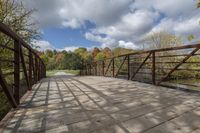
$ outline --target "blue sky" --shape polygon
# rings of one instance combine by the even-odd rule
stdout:
[[[92,41],[86,39],[84,34],[87,32],[89,32],[89,29],[94,28],[96,26],[88,21],[86,21],[84,27],[75,29],[68,27],[68,28],[61,26],[56,25],[46,26],[42,26],[40,29],[42,33],[41,36],[42,40],[48,40],[48,42],[51,46],[50,45],[50,49],[57,49],[62,50],[63,48],[68,47],[73,50],[76,48],[81,47],[91,48],[95,47],[99,47],[102,45],[98,42]]]
[[[43,29],[42,28],[43,33],[42,35],[42,39],[46,40],[54,46],[56,46],[56,48],[61,49],[64,47],[74,46],[77,47],[87,47],[94,46],[99,47],[100,45],[100,43],[88,40],[85,39],[84,33],[87,32],[88,27],[87,27],[84,29],[73,29],[69,28],[53,27],[47,27]]]
[[[50,49],[67,50],[73,50],[79,47],[85,47],[89,49],[96,47],[103,48],[107,47],[111,48],[120,47],[136,49],[140,48],[141,45],[145,43],[145,38],[155,32],[164,31],[174,34],[182,39],[183,43],[191,43],[187,41],[187,36],[191,34],[195,35],[195,41],[199,40],[200,32],[200,27],[199,23],[200,17],[200,11],[196,7],[197,0],[166,0],[168,1],[155,0],[82,0],[22,0],[27,8],[38,10],[33,14],[32,18],[37,21],[39,29],[43,32],[41,40],[34,40],[36,45],[40,46],[40,50]]]

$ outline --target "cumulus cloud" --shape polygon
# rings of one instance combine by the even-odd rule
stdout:
[[[65,47],[62,49],[56,49],[59,51],[64,51],[62,50],[68,51],[72,51],[72,52],[80,47],[74,46],[68,46],[70,47]]]
[[[74,46],[66,45],[68,46],[61,49],[55,47],[49,42],[45,40],[33,40],[32,42],[34,46],[37,46],[37,49],[40,51],[44,51],[50,49],[48,50],[53,50],[64,51],[62,50],[69,51],[73,51],[78,48],[82,46]],[[89,47],[87,48],[89,51],[92,47],[91,48]]]
[[[134,2],[133,0],[98,0],[100,1],[92,0],[41,0],[25,0],[27,1],[23,1],[29,9],[30,8],[34,8],[38,9],[38,11],[35,15],[36,19],[38,19],[42,25],[60,24],[64,26],[73,28],[77,28],[84,24],[85,21],[89,21],[96,24],[97,25],[108,25],[118,20],[119,17],[124,14],[130,9],[128,8],[127,8],[130,4]]]
[[[103,48],[107,47],[111,47],[111,48],[116,46],[116,40],[108,37],[103,37],[99,35],[97,35],[90,33],[86,33],[85,35],[86,39],[90,40],[91,41],[99,42],[103,45],[100,46]]]
[[[137,49],[138,47],[134,44],[131,42],[126,42],[122,40],[121,40],[117,43],[119,43],[119,47],[133,49]]]
[[[55,49],[54,46],[47,41],[45,40],[33,40],[32,42],[34,46],[39,47],[37,49],[41,51],[47,50],[48,49],[53,50],[51,49]]]
[[[145,10],[138,10],[133,13],[128,13],[125,15],[121,17],[120,21],[119,21],[114,24],[110,26],[104,27],[106,26],[93,29],[93,32],[97,34],[105,34],[111,37],[119,40],[124,39],[132,39],[136,38],[141,35],[147,32],[154,26],[154,22],[156,21],[159,16],[160,15],[156,12],[149,11]]]
[[[26,0],[25,3],[29,8],[37,8],[38,10],[34,17],[40,22],[41,26],[46,26],[55,25],[67,28],[77,29],[78,28],[80,29],[84,27],[87,21],[88,21],[96,26],[91,29],[86,29],[85,38],[88,40],[101,43],[101,48],[107,47],[111,47],[111,48],[120,46],[127,48],[136,48],[141,39],[142,38],[152,32],[163,30],[179,36],[183,36],[183,41],[186,42],[187,35],[193,34],[200,37],[199,29],[200,30],[199,22],[200,18],[199,9],[196,8],[196,0],[169,0],[165,1],[157,0],[93,0],[36,0]],[[48,43],[42,45],[45,45],[48,47]],[[72,49],[75,47],[68,47]]]
[[[138,48],[134,43],[130,42],[126,42],[122,40],[117,41],[117,40],[110,38],[106,37],[102,37],[99,35],[95,35],[90,33],[86,33],[85,36],[88,40],[99,42],[103,45],[100,46],[103,48],[108,47],[112,48],[119,47],[125,48],[136,49]]]

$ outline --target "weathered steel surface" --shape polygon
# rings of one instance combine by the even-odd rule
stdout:
[[[156,85],[163,85],[169,82],[173,82],[174,84],[177,83],[172,80],[179,82],[178,79],[183,78],[181,79],[186,79],[191,80],[191,78],[200,80],[200,68],[199,64],[200,60],[200,44],[194,44],[192,45],[186,45],[175,47],[151,50],[131,53],[113,57],[91,62],[84,62],[81,72],[82,75],[96,75],[92,73],[88,74],[88,66],[90,66],[89,71],[93,71],[96,68],[91,64],[97,64],[101,62],[109,62],[104,64],[100,70],[103,70],[103,71],[96,71],[101,75],[108,76],[118,78],[120,78],[148,83]],[[188,75],[190,71],[195,72],[194,76]],[[181,89],[189,89],[186,87],[181,87]],[[125,59],[120,63],[121,58]],[[105,73],[104,73],[104,68],[106,68]],[[196,90],[195,88],[191,90]],[[127,63],[124,62],[127,60]],[[191,89],[191,86],[188,87]]]
[[[5,93],[7,99],[2,99],[5,101],[9,100],[8,101],[11,103],[12,107],[16,108],[19,103],[20,105],[20,99],[24,94],[26,91],[31,89],[31,85],[33,84],[33,79],[35,79],[35,83],[46,76],[45,69],[45,65],[41,59],[38,55],[35,50],[34,50],[19,36],[5,25],[1,23],[0,24],[0,33],[3,35],[7,35],[8,38],[4,38],[7,39],[9,43],[9,47],[6,45],[7,43],[3,45],[1,43],[0,48],[2,50],[9,50],[10,55],[6,58],[5,55],[1,55],[0,58],[0,79],[1,87],[4,91],[0,93]],[[22,90],[22,86],[23,82],[20,81],[23,80],[23,76],[20,77],[20,75],[24,75],[27,87]],[[36,60],[36,66],[33,65],[33,58]],[[12,78],[6,78],[6,76],[14,77],[14,81],[12,81]],[[33,76],[32,74],[32,69],[34,72]],[[44,71],[40,70],[44,68]],[[6,70],[9,72],[4,72]],[[39,63],[38,65],[37,63],[38,61]],[[25,53],[28,52],[29,54]],[[10,63],[9,65],[7,64]],[[28,70],[29,72],[26,71]]]

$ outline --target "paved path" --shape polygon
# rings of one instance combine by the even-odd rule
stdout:
[[[34,132],[61,133],[67,132],[68,133],[137,133],[141,132],[150,133],[200,133],[200,95],[180,91],[146,84],[119,79],[100,77],[89,76],[77,77],[70,75],[66,75],[62,73],[50,78],[44,79],[36,85],[31,93],[16,112],[16,113],[7,126],[4,132],[25,132],[29,133]]]

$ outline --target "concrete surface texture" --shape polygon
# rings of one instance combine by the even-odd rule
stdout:
[[[14,117],[9,122],[7,126],[4,130],[4,132],[20,132],[26,133],[36,132],[59,133],[137,133],[143,132],[148,133],[200,133],[200,95],[162,87],[136,82],[119,79],[102,77],[89,76],[77,77],[79,76],[66,75],[62,73],[53,77],[44,79],[34,86],[33,90],[26,99],[15,112]]]

